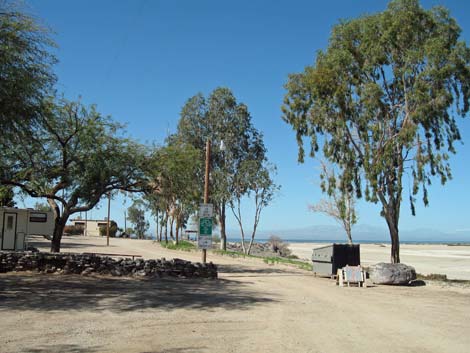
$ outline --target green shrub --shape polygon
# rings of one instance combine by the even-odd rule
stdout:
[[[83,235],[84,233],[84,227],[80,225],[67,225],[64,227],[63,234],[72,235]]]
[[[115,237],[118,230],[118,227],[116,222],[111,220],[110,223],[109,232],[109,236],[111,237]],[[107,227],[105,226],[100,226],[99,229],[100,235],[103,236],[107,236]]]
[[[172,250],[177,250],[190,251],[196,248],[196,246],[191,242],[182,240],[177,243],[171,242],[167,242],[169,243],[162,242],[160,243],[162,247]]]

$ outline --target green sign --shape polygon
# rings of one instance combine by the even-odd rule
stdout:
[[[199,223],[199,234],[202,235],[212,235],[212,218],[200,218]]]

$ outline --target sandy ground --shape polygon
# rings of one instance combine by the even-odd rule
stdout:
[[[430,245],[426,244],[400,244],[400,252],[401,262],[415,267],[417,272],[423,274],[446,274],[448,278],[470,280],[470,246],[451,246],[443,244]],[[360,244],[361,258],[361,263],[366,266],[380,262],[390,262],[390,244]],[[307,243],[292,243],[289,247],[293,253],[303,259],[311,259],[312,251],[313,248],[324,246],[329,244]]]
[[[468,352],[470,345],[468,326],[470,318],[470,290],[466,288],[449,288],[436,285],[417,287],[400,287],[378,286],[366,288],[339,288],[331,280],[313,277],[312,273],[285,266],[267,265],[256,259],[236,259],[208,254],[208,259],[219,265],[219,280],[142,280],[105,277],[95,278],[76,276],[21,274],[0,274],[0,352],[160,352],[188,353],[197,352],[300,352]],[[200,257],[199,253],[175,252],[164,249],[150,241],[119,239],[111,239],[111,247],[106,247],[104,239],[71,237],[64,241],[63,251],[85,251],[138,254],[147,258],[176,257],[197,261]]]

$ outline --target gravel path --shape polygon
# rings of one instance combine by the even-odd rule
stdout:
[[[271,352],[467,352],[470,345],[468,326],[470,319],[470,291],[466,288],[442,288],[437,286],[407,287],[338,288],[332,280],[316,278],[309,272],[279,265],[267,265],[257,259],[236,259],[209,254],[208,258],[219,265],[219,280],[142,280],[117,278],[22,274],[0,274],[0,352],[185,352]],[[146,258],[175,257],[198,261],[201,254],[169,251],[150,241],[112,239],[110,248],[106,248],[104,239],[72,237],[64,241],[63,251],[87,251],[138,254]]]

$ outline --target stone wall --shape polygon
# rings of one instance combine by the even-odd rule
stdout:
[[[162,277],[203,278],[209,278],[213,279],[217,278],[217,266],[212,263],[204,264],[187,261],[179,259],[165,260],[167,259],[150,260],[123,258],[114,259],[109,257],[86,254],[58,253],[24,252],[0,252],[0,273],[15,271],[34,271],[45,273],[77,274],[86,275],[95,274],[117,276]]]

